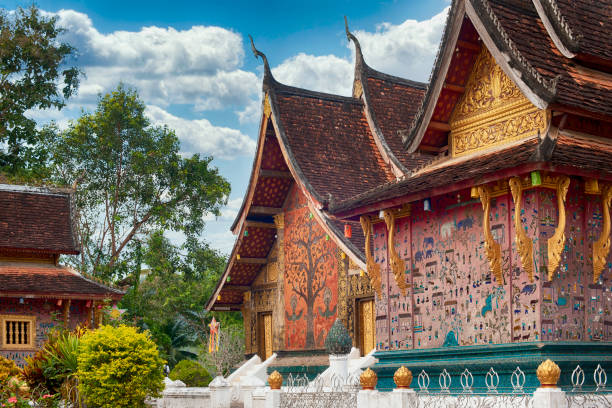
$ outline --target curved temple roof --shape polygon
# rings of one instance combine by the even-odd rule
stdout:
[[[431,138],[431,134],[446,124],[435,117],[440,108],[439,102],[454,84],[448,80],[449,68],[458,64],[457,54],[468,50],[475,45],[472,41],[483,42],[507,76],[512,79],[531,102],[540,109],[550,107],[560,111],[577,113],[594,118],[603,118],[612,114],[612,77],[609,72],[612,64],[607,51],[610,46],[609,31],[604,34],[599,31],[610,25],[610,6],[600,10],[596,4],[579,0],[580,11],[573,12],[574,18],[567,17],[565,27],[573,27],[571,21],[582,31],[590,33],[581,37],[580,47],[597,55],[600,71],[565,56],[557,50],[545,26],[534,4],[545,3],[555,4],[569,16],[571,6],[564,0],[503,0],[454,0],[450,10],[447,23],[431,76],[431,80],[422,103],[404,143],[409,152],[416,152],[425,137]],[[467,39],[461,37],[471,30],[475,30],[478,38]],[[605,39],[596,40],[596,35],[602,35]],[[598,28],[587,29],[589,24]]]

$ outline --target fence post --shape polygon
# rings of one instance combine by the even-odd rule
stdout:
[[[213,380],[209,385],[209,389],[211,390],[211,396],[212,408],[230,408],[231,402],[231,386],[229,382],[221,376],[216,376]]]
[[[283,380],[282,375],[277,371],[275,371],[268,376],[268,382],[270,389],[266,391],[266,397],[265,408],[280,408],[281,390]]]
[[[391,408],[407,408],[416,406],[416,394],[414,390],[410,388],[413,377],[411,371],[404,366],[402,366],[394,373],[394,381],[397,387],[392,391],[391,398]]]
[[[244,408],[253,408],[253,393],[256,389],[265,387],[265,383],[260,379],[254,376],[245,376],[240,381],[240,388],[242,395],[242,399],[244,404]]]
[[[375,407],[376,405],[377,395],[379,393],[375,390],[377,382],[377,375],[374,371],[368,368],[360,374],[360,384],[362,389],[358,392],[357,399],[357,408],[366,408]]]
[[[540,408],[567,408],[567,401],[565,397],[565,392],[560,389],[557,385],[561,371],[559,367],[552,360],[548,359],[540,364],[536,372],[538,379],[540,382],[540,387],[533,393],[533,406]]]

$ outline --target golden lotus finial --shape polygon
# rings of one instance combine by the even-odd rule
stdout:
[[[374,371],[369,368],[367,368],[360,376],[360,383],[363,390],[374,390],[376,386],[378,380],[377,375]]]
[[[397,388],[400,389],[409,389],[413,378],[412,372],[409,369],[402,365],[395,373],[393,378]]]
[[[283,378],[281,374],[279,372],[275,370],[275,371],[271,373],[268,377],[268,382],[272,390],[280,390],[281,387],[283,382]]]
[[[548,358],[547,360],[541,363],[537,369],[536,373],[539,380],[542,388],[556,388],[559,380],[561,371],[558,365]]]

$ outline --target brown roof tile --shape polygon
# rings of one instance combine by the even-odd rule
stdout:
[[[125,293],[117,289],[111,288],[92,280],[85,278],[68,267],[49,265],[23,264],[14,264],[0,264],[0,296],[7,295],[37,294],[47,296],[74,297],[84,298],[93,297],[108,297],[119,298]]]
[[[488,153],[473,157],[464,157],[457,160],[449,160],[431,164],[416,172],[411,176],[399,181],[390,183],[349,199],[334,206],[330,211],[336,213],[346,211],[386,200],[426,191],[440,186],[449,185],[467,180],[479,178],[488,173],[494,173],[530,161],[540,143],[539,138],[535,137],[518,144],[513,145],[502,150],[497,149]]]
[[[431,158],[418,154],[412,154],[407,152],[403,145],[401,133],[410,129],[413,120],[422,102],[426,88],[425,84],[416,83],[387,76],[377,75],[372,70],[368,70],[367,87],[369,103],[376,120],[376,124],[384,135],[385,140],[392,152],[405,167],[410,170],[426,163]]]
[[[567,23],[573,35],[578,39],[579,53],[583,53],[595,56],[603,59],[612,60],[612,2],[608,0],[604,1],[584,0],[549,0],[553,3],[556,3],[559,13]]]
[[[28,189],[20,186],[0,185],[0,249],[27,250],[52,253],[75,254],[79,252],[73,232],[72,227],[70,194],[65,192],[54,192],[44,189]]]
[[[341,201],[394,179],[382,158],[375,144],[363,111],[363,104],[357,99],[316,93],[279,85],[274,89],[276,102],[287,146],[306,182],[311,185],[317,197],[324,201]]]
[[[592,112],[605,115],[612,115],[612,81],[608,75],[581,66],[574,61],[563,56],[556,48],[539,17],[532,2],[528,0],[489,0],[490,5],[501,25],[519,51],[536,70],[545,78],[551,80],[558,76],[555,100],[559,104]],[[600,13],[593,23],[600,21],[604,16]],[[605,36],[610,37],[609,31]]]

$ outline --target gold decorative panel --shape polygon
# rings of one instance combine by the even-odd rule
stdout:
[[[550,116],[549,110],[540,110],[529,102],[514,83],[496,63],[494,59],[487,49],[483,47],[472,69],[465,92],[455,107],[449,123],[451,130],[449,137],[453,156],[458,156],[493,146],[545,132],[549,122]]]

